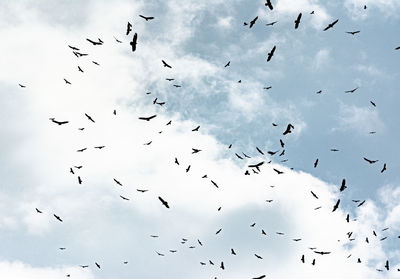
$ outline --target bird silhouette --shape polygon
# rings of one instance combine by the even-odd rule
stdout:
[[[126,35],[130,35],[129,34],[132,30],[132,25],[129,21],[127,24]]]
[[[52,122],[57,124],[60,125],[66,124],[70,122],[68,121],[58,121],[54,119],[56,118],[49,118]]]
[[[224,67],[226,67],[230,66],[230,61],[228,61]]]
[[[266,6],[271,10],[273,10],[273,6],[270,0],[266,0],[265,6]]]
[[[338,200],[334,206],[332,212],[336,211],[338,209],[340,201],[340,199],[338,199]]]
[[[170,208],[168,202],[164,200],[164,199],[159,196],[158,198],[161,202],[166,208]]]
[[[71,85],[71,82],[64,78],[65,83]]]
[[[135,52],[137,44],[137,40],[138,36],[136,32],[133,37],[131,42],[130,43],[132,52]]]
[[[319,160],[318,158],[317,158],[314,163],[314,168],[316,168],[318,164]]]
[[[102,40],[98,39],[98,41],[97,42],[87,38],[86,40],[92,44],[95,45],[102,45],[103,44]]]
[[[381,171],[382,174],[385,170],[386,172],[386,164],[385,162]]]
[[[121,195],[119,196],[124,200],[128,200],[129,202],[130,199]]]
[[[313,196],[317,199],[318,199],[318,196],[312,191],[310,191]]]
[[[35,208],[36,212],[39,213],[44,213],[42,211],[37,208]]]
[[[286,130],[283,132],[283,135],[285,135],[292,132],[291,130],[295,128],[294,127],[293,125],[289,123],[287,126]]]
[[[274,46],[268,54],[267,61],[268,62],[269,62],[274,54],[275,50],[276,50],[276,46]]]
[[[303,13],[299,13],[299,14],[295,21],[294,20],[295,25],[295,29],[297,29],[299,26],[301,20],[302,14]]]
[[[162,61],[164,67],[173,68],[163,60]]]
[[[329,24],[328,25],[328,26],[323,29],[323,31],[327,31],[329,29],[333,28],[333,27],[339,20],[340,19],[336,19],[336,20]]]
[[[347,31],[346,33],[353,35],[358,34],[356,33],[360,33],[360,31],[359,30],[355,31]]]
[[[272,21],[274,22],[267,23],[266,26],[272,26],[278,22],[279,21]]]
[[[146,20],[147,21],[154,19],[154,17],[150,16],[151,17],[142,16],[144,15],[140,15],[138,16]]]
[[[85,114],[85,115],[88,119],[89,120],[94,123],[95,123],[95,122],[91,116],[86,113]]]
[[[114,178],[113,177],[114,182],[120,186],[123,186],[121,182]]]
[[[153,116],[145,117],[139,117],[140,121],[141,120],[149,121],[157,116],[158,115],[151,115]]]
[[[249,29],[250,28],[252,28],[256,21],[257,21],[258,17],[257,15],[253,20],[250,21]]]
[[[370,164],[373,164],[379,161],[380,160],[371,160],[365,157],[362,158]]]
[[[54,214],[53,215],[58,221],[63,222],[63,221],[58,215]]]
[[[343,179],[341,184],[340,191],[341,192],[343,191],[348,187],[344,184],[346,184],[346,180],[344,179]]]
[[[345,91],[345,93],[353,93],[359,88],[358,87],[354,88],[355,89]]]

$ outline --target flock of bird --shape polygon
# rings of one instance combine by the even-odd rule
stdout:
[[[278,149],[265,151],[256,146],[254,152],[257,154],[253,157],[268,156],[268,160],[250,163],[244,171],[244,175],[258,175],[266,165],[272,162],[272,157],[275,156],[281,157],[285,156],[285,137],[289,136],[295,128],[291,123],[287,123],[285,128],[281,132],[282,138],[279,139]],[[318,256],[330,255],[333,251],[327,251],[321,250],[316,247],[310,247],[313,256],[307,258],[305,253],[299,256],[299,263],[305,264],[308,262],[312,265],[317,265]],[[84,179],[76,173],[84,166],[78,165],[70,167],[69,171],[72,175],[76,175],[79,186],[84,183]],[[370,235],[365,236],[365,242],[369,243],[373,237],[381,241],[387,240],[387,236],[379,235],[376,231],[372,231]],[[223,271],[226,267],[224,261],[217,263],[210,258],[209,260],[200,262],[200,265],[209,265],[211,266],[218,265]],[[68,45],[74,55],[78,58],[90,55],[81,51],[79,47]],[[236,151],[231,154],[239,160],[243,160],[252,159],[253,155],[251,156],[243,152]],[[132,52],[136,52],[138,41],[138,34],[135,32],[129,42]],[[167,210],[174,206],[170,203],[161,196],[157,195],[161,207],[162,205]],[[57,120],[55,116],[48,119],[53,123],[59,126],[70,124],[69,120]],[[382,263],[382,268],[377,268],[378,272],[391,271],[391,266],[388,259]],[[87,42],[95,46],[100,46],[104,44],[103,40],[99,38],[95,39],[86,38]],[[266,59],[267,63],[271,61],[278,47],[274,45],[267,54]],[[299,13],[294,22],[294,29],[301,28],[302,13]],[[137,119],[149,122],[158,116],[156,114],[146,116],[141,116]],[[336,19],[325,27],[322,31],[327,31],[334,28],[340,19]],[[248,22],[244,22],[244,26],[251,28],[258,22],[258,16]],[[209,180],[213,187],[220,188],[219,184],[205,174],[200,178]],[[125,36],[130,36],[133,31],[133,25],[128,21],[126,28]],[[339,189],[341,195],[347,189],[346,179],[342,179]],[[380,160],[363,157],[363,160],[369,164],[376,164]],[[336,211],[340,207],[341,197],[332,206],[332,213]],[[266,0],[265,7],[269,10],[274,10],[274,5],[270,0]],[[353,201],[357,207],[363,206],[366,200],[354,199]],[[172,65],[161,59],[161,66],[168,69],[172,69]],[[91,115],[83,113],[87,120],[94,124],[97,123]],[[151,102],[155,105],[163,106],[166,102],[160,102],[157,97]],[[353,232],[348,232],[346,237],[350,242],[355,240]],[[123,188],[123,184],[118,178],[112,178],[114,183]],[[280,170],[275,167],[273,170],[277,175],[285,175],[284,171]],[[146,21],[154,20],[155,17],[138,15]],[[202,152],[202,149],[192,147],[191,154]],[[63,222],[63,218],[53,212],[54,217],[58,222]],[[179,159],[176,156],[171,163],[181,166]],[[344,92],[350,94],[355,93],[359,88],[357,87]],[[319,199],[318,193],[310,191],[312,198]],[[233,256],[237,255],[238,251],[231,247],[230,254]],[[157,255],[162,257],[166,256],[166,252],[155,251]],[[264,274],[251,277],[254,279],[261,279],[267,276]],[[360,33],[360,29],[356,31],[347,31],[348,34],[353,35]],[[348,223],[357,220],[351,220],[348,213],[344,222]],[[380,172],[383,173],[388,169],[384,162]],[[190,132],[198,132],[201,126],[195,126]],[[260,261],[264,258],[260,255],[254,252],[254,256]],[[355,258],[354,263],[361,263],[364,261],[359,257]],[[187,174],[191,169],[191,163],[184,168]],[[119,197],[125,201],[130,201],[129,197],[121,195]],[[197,244],[202,246],[207,244],[197,238]],[[312,167],[317,168],[319,161],[317,157]],[[64,79],[65,84],[69,86],[73,83],[65,78]],[[266,23],[267,26],[274,26],[278,21]],[[87,146],[75,151],[82,152],[87,151]],[[149,189],[136,189],[138,192],[145,193]],[[101,145],[93,147],[100,150],[107,146]],[[96,261],[94,264],[96,268],[101,269],[101,265]],[[303,240],[299,237],[290,239],[296,242]],[[187,243],[188,238],[182,238],[181,244]],[[36,212],[40,214],[44,213],[41,209],[35,208]],[[89,264],[81,264],[80,268],[88,268]],[[261,228],[261,235],[267,235],[267,232]],[[170,249],[169,253],[176,253],[178,249]],[[231,61],[229,61],[223,66],[226,68],[230,66]],[[114,37],[116,43],[122,43],[124,42]],[[78,65],[78,71],[84,73],[84,70]],[[148,146],[152,144],[152,140],[143,144]],[[222,231],[222,227],[214,233],[217,235]],[[174,81],[174,78],[165,78],[169,82]],[[382,228],[382,234],[390,228]],[[274,232],[278,235],[286,235],[282,232]],[[338,152],[338,149],[332,148],[331,152]],[[151,234],[150,237],[157,238],[160,236]],[[175,83],[173,86],[177,88],[182,86]],[[272,123],[272,127],[279,127],[278,124]],[[254,228],[257,223],[252,223],[250,227]],[[190,250],[197,247],[194,245],[190,245]],[[369,101],[375,108],[376,106],[375,102]],[[172,125],[172,119],[165,126]],[[85,127],[78,127],[79,130],[84,131]],[[95,65],[100,65],[97,61],[92,61]],[[272,87],[263,87],[268,91]],[[316,94],[321,94],[323,90],[319,90]],[[288,159],[283,159],[279,162],[286,162]],[[27,85],[19,84],[24,89]],[[232,150],[232,143],[227,148]],[[323,206],[319,206],[314,209],[318,210]],[[128,261],[124,261],[123,264],[128,264]],[[61,247],[60,251],[67,248]],[[311,15],[316,14],[312,10]],[[400,46],[394,49],[400,50]],[[112,113],[116,115],[116,109]],[[150,95],[151,91],[145,94]],[[267,200],[268,203],[274,200]],[[348,258],[353,257],[350,254]],[[220,211],[221,207],[216,210]]]

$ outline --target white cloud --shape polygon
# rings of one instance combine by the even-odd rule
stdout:
[[[347,10],[350,14],[354,20],[365,19],[367,18],[369,14],[374,12],[378,10],[386,16],[391,16],[398,17],[398,11],[400,8],[400,2],[395,0],[345,0],[344,5]],[[366,5],[368,9],[364,9],[364,5]]]
[[[327,49],[322,49],[318,51],[314,58],[313,63],[312,61],[312,66],[315,70],[319,70],[323,68],[330,63],[330,51]]]

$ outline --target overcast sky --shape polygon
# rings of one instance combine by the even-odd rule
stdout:
[[[271,0],[274,10],[265,7],[265,1],[176,0],[162,1],[77,1],[0,1],[0,96],[2,127],[0,131],[1,152],[0,173],[0,278],[101,278],[254,278],[264,275],[268,278],[398,278],[400,265],[399,239],[400,230],[399,95],[400,38],[399,34],[400,2],[395,0],[350,0],[332,1],[304,0]],[[134,33],[138,34],[136,51],[132,52],[130,44]],[[87,56],[76,57],[69,46],[75,47]],[[294,22],[300,12],[302,16],[298,29],[294,29]],[[276,49],[269,63],[266,57],[275,45]],[[289,123],[295,126],[290,133],[283,135]],[[93,45],[86,39],[103,41],[102,45]],[[126,36],[127,22],[132,23],[132,31]],[[337,23],[330,30],[322,30],[337,19]],[[138,118],[158,115],[148,122]],[[347,189],[339,191],[344,178]],[[168,202],[169,209],[162,204],[159,197]],[[248,165],[261,163],[259,170]],[[138,15],[155,17],[147,21]],[[58,125],[51,120],[69,122]],[[253,27],[248,24],[258,15]],[[162,59],[172,67],[163,67]],[[331,252],[325,256],[314,252]],[[332,212],[339,199],[338,209]],[[364,158],[377,162],[370,164]]]

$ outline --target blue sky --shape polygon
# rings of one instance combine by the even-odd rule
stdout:
[[[0,5],[1,58],[0,83],[3,124],[0,140],[2,148],[0,206],[0,273],[9,278],[63,278],[68,274],[73,278],[155,278],[186,278],[191,271],[191,278],[251,278],[265,274],[269,278],[310,277],[395,278],[399,267],[400,203],[397,110],[400,51],[398,33],[400,4],[396,1],[347,0],[330,3],[313,0],[274,0],[274,11],[267,10],[263,1],[121,1],[60,1],[3,1]],[[137,50],[132,54],[129,43],[133,35],[125,35],[127,21],[138,34]],[[253,173],[246,165],[265,161],[259,174]],[[68,45],[79,47],[88,57],[75,57]],[[308,247],[333,251],[322,258]],[[103,46],[92,46],[85,38],[104,40]],[[48,120],[52,117],[70,122],[60,127]],[[170,209],[163,208],[157,196],[164,197],[171,205]],[[295,125],[292,134],[281,135],[289,123]],[[261,155],[255,147],[264,151],[279,151],[275,156]],[[154,114],[158,116],[147,123],[137,118]],[[338,189],[344,177],[348,188],[341,194]],[[300,27],[294,30],[294,20],[302,12]],[[266,57],[274,45],[277,50],[269,63]],[[336,19],[340,20],[331,30],[321,31]],[[259,18],[251,29],[242,23]],[[339,211],[332,212],[332,207],[340,197]],[[163,106],[153,105],[154,98],[167,103]],[[141,18],[139,14],[156,17],[148,22]],[[235,155],[244,153],[252,157],[240,160]],[[171,70],[162,66],[161,59],[172,65]],[[380,161],[369,165],[362,157]],[[389,272],[384,267],[386,259],[392,264]],[[59,223],[52,214],[60,215],[65,222]],[[367,202],[359,208],[353,199]],[[84,113],[93,116],[95,123],[89,122]],[[355,235],[351,242],[346,234],[351,231]],[[236,257],[229,254],[232,247],[238,252]],[[345,32],[357,30],[361,32],[352,36]],[[192,148],[202,149],[198,154],[191,154]],[[107,146],[100,151],[92,147],[100,145]],[[122,187],[115,185],[114,178],[122,182]],[[301,263],[300,256],[305,254],[306,264]],[[78,185],[77,176],[82,178],[84,184]],[[347,213],[352,217],[349,224],[345,219]],[[265,26],[271,21],[278,21],[274,26]],[[81,153],[75,151],[85,147],[89,149]],[[218,268],[222,260],[227,269]],[[344,92],[359,87],[353,94]],[[200,124],[199,132],[190,131]],[[135,189],[149,189],[141,194]],[[274,169],[285,171],[279,176]],[[211,179],[221,187],[214,188]],[[381,173],[384,162],[388,169]],[[310,192],[318,193],[318,201]],[[318,167],[312,167],[318,157]],[[77,71],[78,64],[85,72]]]

